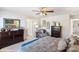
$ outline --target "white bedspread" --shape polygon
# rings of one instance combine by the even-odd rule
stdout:
[[[60,39],[61,38],[56,38],[48,36],[47,37],[41,38],[29,44],[24,47],[20,47],[19,50],[19,52],[56,52],[57,50],[57,46]]]

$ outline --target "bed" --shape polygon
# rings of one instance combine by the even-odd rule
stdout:
[[[41,39],[33,38],[29,39],[25,41],[22,43],[17,51],[20,52],[58,52],[57,48],[58,44],[58,43],[61,38],[57,38],[49,36],[45,36],[47,37],[39,38]]]

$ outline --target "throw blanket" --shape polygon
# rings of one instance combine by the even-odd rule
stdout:
[[[48,36],[46,37],[44,37],[39,39],[35,39],[35,38],[27,42],[22,43],[18,51],[21,52],[54,52],[59,51],[57,49],[58,43],[60,39],[61,38],[56,38]]]

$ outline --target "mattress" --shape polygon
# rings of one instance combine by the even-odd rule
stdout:
[[[20,52],[57,52],[58,50],[57,49],[58,43],[61,38],[57,38],[49,36],[45,37],[39,39],[35,38],[30,39],[27,41],[23,42],[20,46],[17,51]]]

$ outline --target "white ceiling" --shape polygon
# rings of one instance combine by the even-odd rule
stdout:
[[[39,10],[39,7],[1,7],[0,10],[4,10],[9,11],[23,15],[28,16],[39,17],[41,15],[36,15],[35,12],[31,11],[34,10]],[[79,7],[47,7],[49,11],[50,10],[54,10],[54,13],[50,13],[51,15],[56,14],[61,14],[65,13],[73,15],[79,15]]]

